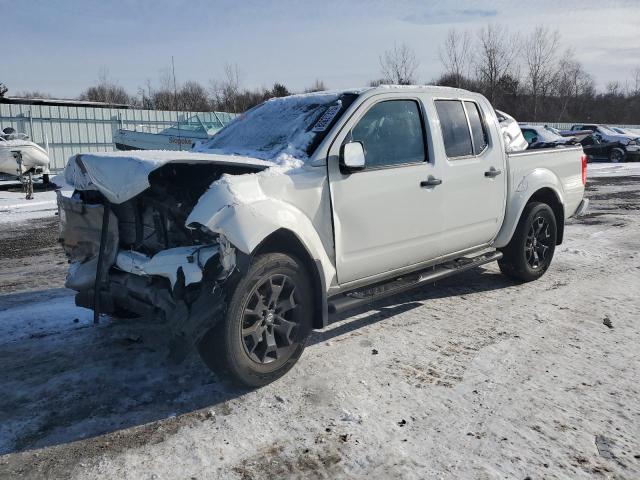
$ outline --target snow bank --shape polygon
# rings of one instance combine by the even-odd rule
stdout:
[[[640,163],[589,163],[587,169],[587,178],[615,177],[630,176],[640,176]]]

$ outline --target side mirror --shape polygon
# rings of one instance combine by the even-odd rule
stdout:
[[[531,144],[534,144],[538,142],[538,138],[539,137],[535,136],[531,139]]]
[[[340,153],[340,168],[343,173],[350,173],[362,170],[365,168],[365,157],[363,144],[359,140],[342,145]]]

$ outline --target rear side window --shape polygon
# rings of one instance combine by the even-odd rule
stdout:
[[[436,100],[435,104],[440,122],[446,153],[449,158],[468,156],[473,155],[472,143],[468,124],[462,102],[457,100]]]
[[[352,140],[362,142],[365,150],[365,163],[367,168],[374,168],[420,162],[425,161],[425,144],[420,111],[417,103],[412,100],[388,100],[374,105],[359,121],[353,129],[351,133]]]
[[[474,150],[474,155],[479,155],[488,145],[487,134],[478,105],[475,102],[465,101],[465,105],[470,124]]]

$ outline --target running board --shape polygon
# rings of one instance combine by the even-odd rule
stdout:
[[[330,314],[336,314],[393,295],[407,291],[427,283],[431,283],[500,259],[504,255],[500,251],[494,251],[469,258],[462,257],[407,276],[397,278],[391,281],[337,295],[328,299],[328,310]]]

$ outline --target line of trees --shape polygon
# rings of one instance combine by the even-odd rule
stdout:
[[[593,78],[576,58],[575,50],[568,48],[563,49],[559,33],[542,26],[535,28],[530,34],[523,36],[511,33],[499,26],[488,26],[473,34],[468,31],[450,30],[439,52],[444,72],[433,84],[451,86],[482,92],[498,108],[512,114],[515,118],[532,121],[546,121],[561,122],[588,121],[602,123],[619,123],[640,124],[640,67],[635,70],[630,81],[623,85],[620,81],[609,82],[602,93],[596,90]]]
[[[101,72],[97,85],[89,88],[78,97],[83,100],[132,105],[146,109],[188,111],[220,111],[241,113],[270,98],[287,96],[293,93],[282,83],[276,82],[271,87],[249,88],[243,87],[239,65],[225,64],[223,79],[209,81],[208,89],[195,81],[187,81],[178,85],[167,70],[160,75],[158,88],[154,86],[151,80],[147,80],[144,87],[139,88],[136,95],[129,95],[126,90],[110,79],[106,71]],[[304,91],[307,92],[327,90],[324,82],[318,79]]]
[[[159,80],[159,86],[154,86],[151,80],[147,80],[144,87],[139,87],[136,95],[131,95],[114,81],[110,80],[106,71],[101,72],[98,83],[84,91],[79,97],[82,100],[131,105],[146,109],[186,111],[224,111],[238,113],[242,112],[260,103],[269,98],[286,96],[292,94],[284,84],[276,83],[270,89],[264,88],[252,89],[242,88],[240,71],[237,65],[226,65],[224,80],[211,80],[207,89],[198,82],[190,80],[179,85],[166,70],[161,74]]]
[[[451,29],[438,50],[443,72],[437,79],[425,83],[462,88],[483,93],[496,108],[506,111],[518,119],[533,121],[565,122],[584,121],[603,123],[640,124],[640,67],[635,70],[631,79],[623,84],[619,81],[609,82],[604,91],[596,91],[594,79],[578,60],[573,49],[563,48],[559,32],[540,25],[527,35],[512,34],[505,27],[489,25],[474,32]],[[206,87],[195,81],[187,81],[178,85],[168,69],[161,73],[157,87],[149,80],[132,95],[110,78],[106,70],[100,71],[97,84],[83,91],[78,98],[92,101],[132,105],[140,108],[164,110],[243,112],[269,98],[286,96],[292,93],[283,83],[274,83],[271,88],[247,88],[242,85],[242,76],[238,65],[227,64],[221,79],[211,80]],[[369,85],[422,83],[417,75],[419,62],[417,53],[405,44],[396,44],[379,56],[379,78],[371,81]],[[304,92],[327,90],[327,86],[319,79]],[[24,92],[17,96],[47,98],[51,96],[41,92]],[[0,83],[0,97],[6,93],[6,87]]]

